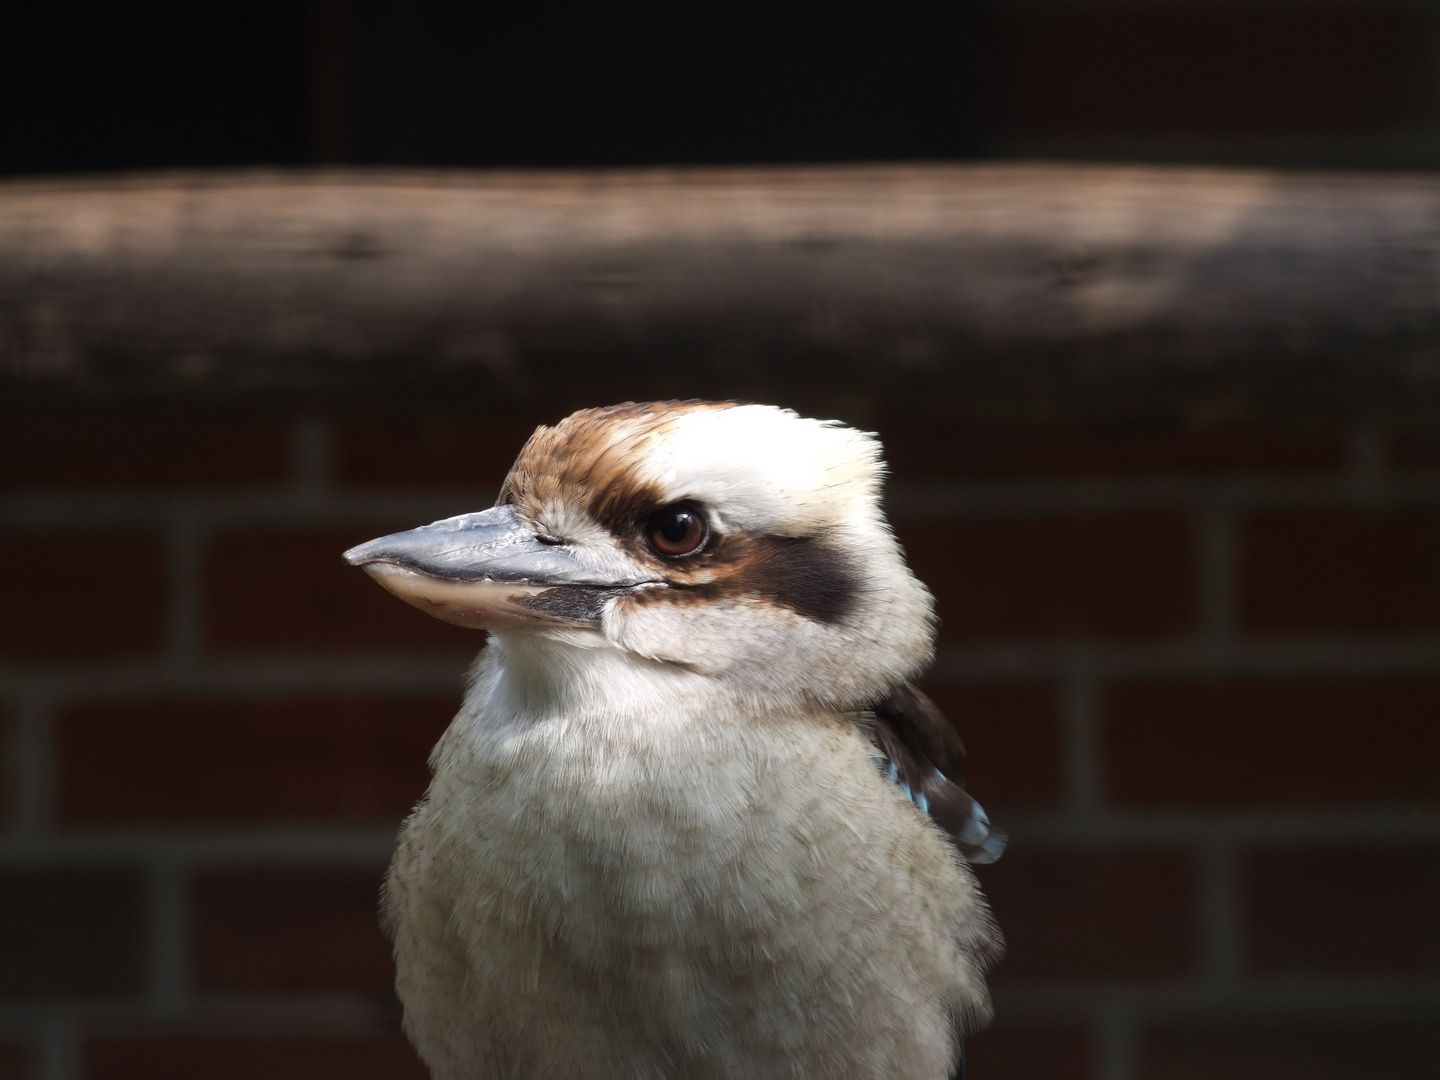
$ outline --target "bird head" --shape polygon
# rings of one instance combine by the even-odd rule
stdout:
[[[617,650],[638,664],[678,667],[756,699],[859,709],[921,670],[931,659],[934,631],[933,598],[909,569],[879,505],[883,468],[877,439],[838,422],[812,420],[772,406],[672,401],[583,410],[532,434],[504,482],[496,507],[370,541],[344,553],[395,595],[445,620],[499,635]]]

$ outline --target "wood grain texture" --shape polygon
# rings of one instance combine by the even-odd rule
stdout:
[[[562,173],[225,173],[0,184],[0,378],[10,394],[115,397],[372,394],[591,402],[635,395],[726,394],[808,401],[833,389],[919,400],[1028,401],[1075,409],[1144,410],[1205,398],[1331,409],[1434,407],[1440,390],[1440,180],[1419,176],[1308,175],[1224,170],[977,165]]]

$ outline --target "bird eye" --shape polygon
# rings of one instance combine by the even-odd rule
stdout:
[[[651,548],[658,554],[671,559],[694,554],[702,548],[708,538],[708,526],[702,513],[693,505],[682,503],[661,508],[650,515],[646,525],[646,535]]]

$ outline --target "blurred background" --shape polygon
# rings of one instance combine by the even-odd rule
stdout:
[[[533,425],[625,397],[745,395],[879,430],[893,469],[888,505],[915,568],[939,596],[943,640],[929,686],[971,749],[971,786],[1014,842],[982,879],[1011,947],[994,976],[997,1023],[973,1042],[971,1080],[1426,1080],[1440,1075],[1440,188],[1440,3],[1328,0],[920,0],[893,4],[473,5],[324,0],[306,5],[20,5],[0,31],[0,796],[0,1080],[423,1076],[399,1029],[375,897],[397,825],[426,785],[426,754],[452,713],[477,636],[406,609],[338,559],[356,541],[487,504]],[[524,273],[524,296],[493,285]]]

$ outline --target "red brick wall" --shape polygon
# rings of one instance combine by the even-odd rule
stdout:
[[[995,977],[998,1024],[972,1044],[973,1080],[1182,1080],[1440,1076],[1440,454],[1376,430],[1280,429],[1083,431],[1075,427],[900,416],[877,419],[896,470],[889,505],[916,568],[939,596],[945,629],[930,686],[971,747],[973,788],[1014,837],[1010,852],[981,875],[1011,946]],[[387,949],[375,925],[375,891],[399,820],[424,787],[426,753],[458,700],[460,674],[480,638],[403,607],[338,559],[350,543],[487,503],[530,424],[472,416],[369,414],[337,417],[61,418],[0,424],[0,613],[0,696],[6,809],[0,841],[0,1080],[421,1076],[396,1030]]]

